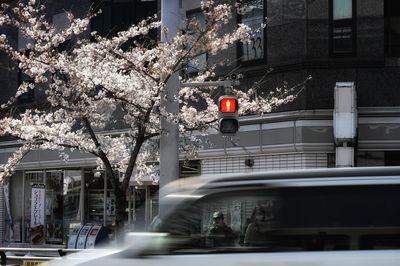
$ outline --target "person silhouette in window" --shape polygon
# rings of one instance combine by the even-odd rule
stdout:
[[[253,211],[251,218],[251,222],[248,226],[245,233],[244,242],[244,246],[264,246],[268,244],[268,242],[271,238],[270,232],[275,221],[274,204],[272,200],[267,201],[259,202]]]
[[[235,239],[235,235],[231,228],[225,224],[224,217],[223,213],[219,211],[213,213],[213,222],[207,233],[207,246],[212,247],[220,247],[233,246],[234,244]]]

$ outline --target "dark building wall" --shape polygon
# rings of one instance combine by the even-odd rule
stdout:
[[[315,0],[313,1],[308,1],[307,10],[307,57],[309,60],[323,58],[327,58],[329,54],[329,0]]]
[[[16,65],[9,58],[7,54],[0,52],[0,103],[6,102],[9,98],[13,96],[17,85],[17,80]],[[7,35],[12,36],[9,41],[12,47],[17,47],[17,34],[15,30],[9,28],[1,27],[0,30],[0,34],[4,34]]]
[[[294,0],[290,1],[286,0],[272,1],[267,1],[267,10],[268,24],[266,36],[267,42],[267,61],[269,66],[276,66],[290,64],[295,64],[304,61],[306,54],[306,9],[305,0]]]
[[[87,14],[89,10],[91,5],[91,1],[89,0],[47,0],[46,3],[46,13],[49,14],[56,14],[61,13],[65,11],[70,11],[77,17],[83,17]]]
[[[105,36],[113,29],[123,30],[132,24],[138,22],[143,19],[156,13],[157,9],[157,2],[152,1],[142,2],[138,0],[133,0],[129,2],[117,1],[105,1],[108,5],[113,7],[110,17],[105,17],[104,12],[93,19],[93,21],[101,21],[102,27],[105,26]],[[18,69],[15,63],[10,60],[6,54],[0,52],[0,104],[5,102],[14,95],[19,82]],[[49,21],[52,21],[53,16],[64,12],[69,11],[73,13],[75,17],[85,17],[89,12],[92,7],[96,6],[93,0],[47,0],[45,4],[45,13]],[[37,86],[28,101],[21,105],[43,103],[45,100],[45,93]],[[0,34],[5,34],[9,36],[11,45],[16,48],[18,47],[18,34],[17,30],[0,27]],[[89,26],[91,30],[98,30],[93,23]],[[89,30],[83,34],[89,38]],[[130,7],[124,9],[127,5]]]
[[[398,87],[400,79],[400,70],[398,60],[393,58],[385,58],[385,33],[384,0],[356,0],[355,35],[356,50],[352,56],[333,56],[331,50],[331,41],[330,0],[267,0],[267,12],[269,21],[266,32],[267,46],[266,64],[245,66],[239,69],[238,72],[243,72],[248,80],[242,81],[243,87],[250,84],[266,73],[267,69],[272,69],[266,86],[262,89],[268,91],[285,85],[294,86],[305,81],[308,76],[312,76],[312,80],[308,81],[305,88],[295,102],[277,109],[276,111],[307,109],[332,109],[334,104],[333,94],[335,83],[343,81],[354,81],[356,85],[358,106],[363,107],[398,106],[400,102]]]
[[[384,57],[384,6],[383,0],[357,0],[357,53],[358,57],[376,58],[381,59]]]
[[[18,86],[19,81],[17,64],[11,60],[6,54],[0,52],[0,103],[7,102],[12,97],[13,97]],[[67,11],[71,11],[76,17],[83,17],[87,14],[90,7],[90,0],[48,0],[46,3],[46,8],[45,12],[51,22],[53,15]],[[0,27],[0,34],[5,34],[9,37],[10,43],[14,48],[18,48],[18,34],[17,30],[4,27]],[[35,100],[29,102],[34,103],[43,102],[45,95],[38,87],[32,94]]]

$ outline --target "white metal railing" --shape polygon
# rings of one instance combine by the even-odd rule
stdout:
[[[51,248],[32,248],[0,247],[0,266],[11,264],[9,263],[17,263],[24,266],[28,266],[45,265],[47,261],[55,259],[61,259],[61,257],[71,253],[82,251],[82,249],[73,249]]]

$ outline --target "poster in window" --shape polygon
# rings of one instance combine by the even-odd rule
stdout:
[[[19,222],[15,222],[13,225],[13,233],[14,231],[13,237],[13,241],[16,242],[21,242],[21,223]]]
[[[63,230],[62,228],[62,224],[54,223],[48,223],[46,226],[46,241],[49,243],[62,243],[62,234]]]
[[[30,233],[30,240],[33,245],[37,245],[44,244],[45,240],[44,232],[45,218],[45,184],[32,184],[31,201],[31,210]]]

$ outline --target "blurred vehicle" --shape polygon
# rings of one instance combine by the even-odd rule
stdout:
[[[84,251],[95,254],[94,259],[80,253],[50,263],[49,265],[120,265],[208,265],[280,265],[293,266],[316,265],[330,266],[336,265],[389,266],[400,265],[400,167],[376,168],[320,169],[270,172],[181,179],[166,186],[161,192],[160,211],[154,233],[133,233],[127,236],[127,245],[109,252]],[[208,240],[210,226],[215,212],[221,212],[235,236],[233,243],[225,246],[212,246]]]

